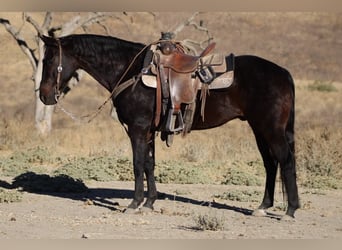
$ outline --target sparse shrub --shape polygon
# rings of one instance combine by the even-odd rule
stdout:
[[[224,230],[224,217],[218,217],[217,215],[209,214],[205,214],[203,215],[196,215],[194,219],[196,224],[196,228],[200,230],[206,230],[215,231]]]
[[[308,85],[308,89],[312,91],[330,92],[334,92],[337,91],[336,86],[335,88],[332,84],[332,82],[328,82],[314,81],[312,84]]]
[[[241,166],[237,166],[234,163],[235,166],[229,169],[225,175],[224,176],[224,180],[221,184],[241,185],[248,186],[259,186],[262,184],[261,177],[257,176],[254,172],[253,170],[248,170]]]
[[[164,162],[157,165],[156,177],[156,181],[162,183],[175,183],[184,184],[205,183],[208,181],[206,176],[202,169],[198,168],[192,164],[187,164],[179,162]]]
[[[16,189],[10,189],[8,190],[0,187],[0,203],[5,203],[18,202],[22,200],[22,193]]]
[[[247,190],[231,190],[233,191],[225,192],[222,194],[218,194],[213,196],[216,198],[217,198],[234,201],[247,202],[258,202],[261,200],[262,196],[262,192],[260,191],[255,190],[251,191]]]
[[[25,152],[21,153],[21,156],[26,162],[36,164],[50,163],[54,162],[54,158],[52,156],[51,158],[51,153],[45,147],[37,146],[37,147],[29,149]]]
[[[17,175],[28,171],[32,171],[41,173],[45,171],[43,165],[43,164],[48,163],[50,164],[54,162],[54,159],[46,148],[37,146],[37,147],[22,151],[15,151],[12,155],[8,157],[4,157],[0,158],[0,173],[5,176],[9,176],[13,177]]]
[[[341,133],[334,131],[333,135],[325,128],[319,128],[307,130],[297,134],[297,148],[296,152],[297,158],[298,179],[303,186],[311,188],[330,188],[337,189],[342,187],[341,177],[342,179],[342,155],[340,151],[342,138]]]
[[[62,166],[57,169],[53,174],[62,174],[70,176],[77,179],[87,180],[106,181],[116,180],[125,181],[129,181],[134,180],[132,163],[127,158],[121,159],[117,159],[113,157],[104,157],[100,156],[98,157],[77,157],[70,159]]]

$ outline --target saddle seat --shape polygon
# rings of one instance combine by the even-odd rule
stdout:
[[[157,66],[160,80],[162,85],[168,83],[169,87],[169,92],[171,96],[172,107],[178,110],[181,103],[190,103],[194,102],[197,92],[197,87],[199,84],[198,79],[194,77],[195,73],[198,68],[201,59],[212,51],[216,44],[212,43],[198,56],[194,56],[184,53],[184,48],[178,44],[170,41],[165,41],[160,43],[159,50],[156,50],[154,60]]]
[[[203,52],[198,56],[194,56],[184,53],[184,49],[180,47],[169,42],[162,42],[165,43],[161,45],[160,53],[160,59],[159,63],[162,64],[166,68],[170,68],[178,73],[194,73],[198,66],[200,59],[207,55],[214,49],[216,44],[214,43],[209,44]]]

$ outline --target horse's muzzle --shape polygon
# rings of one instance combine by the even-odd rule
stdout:
[[[48,96],[50,97],[48,97],[44,95],[40,94],[40,100],[46,105],[53,105],[57,103],[55,96],[53,94],[53,97]]]
[[[52,86],[54,85],[47,84],[43,85],[41,84],[39,91],[40,100],[46,105],[53,105],[57,103],[55,92],[53,87]]]

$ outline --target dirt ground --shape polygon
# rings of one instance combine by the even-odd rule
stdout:
[[[93,181],[86,184],[90,191],[82,194],[58,193],[50,194],[24,193],[22,202],[0,203],[0,239],[12,238],[10,239],[79,239],[83,238],[96,239],[257,239],[340,239],[342,235],[342,190],[331,190],[327,191],[317,190],[300,190],[300,195],[302,208],[297,211],[295,221],[280,221],[281,216],[284,212],[277,209],[270,209],[267,217],[257,217],[251,216],[251,211],[259,205],[254,202],[244,202],[221,200],[212,196],[229,190],[243,188],[238,186],[208,185],[199,184],[193,185],[159,184],[160,199],[155,202],[155,211],[148,213],[127,214],[122,212],[130,201],[134,184],[130,182],[97,182]],[[205,217],[218,219],[223,226],[215,230],[201,230],[195,218]],[[278,191],[278,201],[283,199]]]

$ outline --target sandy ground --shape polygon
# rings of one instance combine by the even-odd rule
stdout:
[[[247,187],[216,185],[192,185],[158,184],[160,198],[156,201],[154,212],[132,214],[122,213],[132,197],[133,182],[86,182],[90,192],[79,194],[58,193],[50,194],[24,193],[22,201],[10,203],[0,203],[0,239],[79,239],[83,238],[94,239],[253,239],[342,239],[342,190],[323,191],[300,189],[300,195],[302,208],[298,210],[294,221],[281,221],[280,217],[285,212],[270,208],[268,217],[255,217],[250,215],[252,210],[257,207],[258,203],[232,201],[213,198],[214,194],[221,194],[227,191]],[[223,223],[224,228],[216,231],[206,230],[200,230],[195,218],[206,215],[217,219]],[[280,199],[281,193],[276,194]],[[253,187],[248,187],[252,189],[260,189]]]

